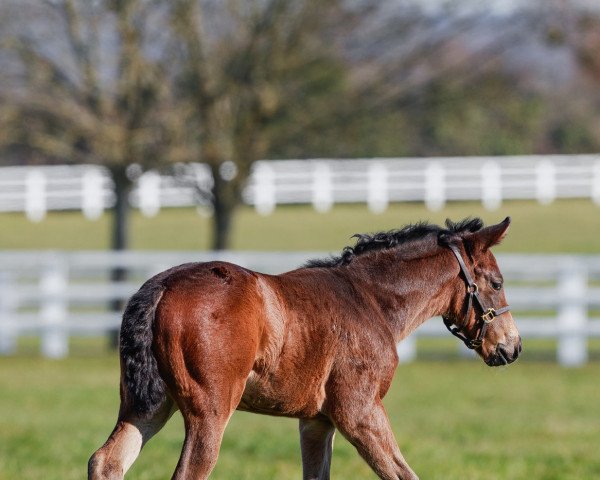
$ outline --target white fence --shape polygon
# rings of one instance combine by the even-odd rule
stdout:
[[[328,159],[261,161],[254,164],[243,198],[247,204],[254,205],[258,212],[269,215],[278,204],[311,204],[319,211],[327,211],[336,203],[366,203],[373,212],[383,212],[391,202],[412,201],[424,202],[432,210],[441,209],[448,200],[480,200],[487,209],[497,209],[505,199],[535,199],[542,203],[549,203],[558,198],[590,198],[600,206],[600,155],[552,156],[477,157],[332,160]],[[107,169],[93,165],[69,166],[8,167],[0,168],[0,211],[24,211],[32,221],[42,220],[48,210],[81,210],[90,219],[97,218],[114,203],[113,184]],[[161,175],[152,171],[140,175],[129,201],[147,216],[156,215],[162,207],[191,206],[206,203],[197,193],[197,187],[206,191],[213,184],[209,168],[202,164],[175,165],[174,175]]]
[[[170,266],[186,262],[219,259],[234,262],[259,271],[274,273],[294,268],[310,258],[324,256],[319,253],[302,253],[226,252],[219,254],[208,252],[6,252],[0,254],[0,353],[6,355],[15,351],[18,337],[22,335],[40,335],[43,356],[57,358],[68,355],[68,336],[100,335],[119,326],[121,316],[106,309],[109,302],[118,299],[126,300],[149,276]],[[582,365],[588,361],[588,337],[600,337],[600,318],[592,318],[593,309],[600,309],[600,256],[520,255],[501,255],[498,259],[507,282],[507,294],[526,347],[528,338],[548,338],[557,340],[557,359],[562,365],[571,366]],[[416,336],[449,336],[440,319],[428,321],[414,334],[399,345],[399,352],[404,362],[416,357]],[[126,267],[130,275],[128,282],[112,283],[108,280],[110,270],[115,267]]]

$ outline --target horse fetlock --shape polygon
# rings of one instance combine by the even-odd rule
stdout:
[[[402,474],[397,477],[398,480],[419,480],[419,477],[415,474],[413,473],[407,476],[406,474]]]
[[[106,455],[100,450],[92,455],[88,462],[88,480],[118,480],[123,479],[123,470],[120,465],[116,465],[112,462],[106,460]]]
[[[419,480],[419,477],[411,470],[408,472],[404,472],[399,476],[398,477],[399,480]]]

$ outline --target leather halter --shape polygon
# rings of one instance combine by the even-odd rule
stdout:
[[[510,307],[508,305],[498,309],[492,307],[486,308],[484,303],[479,294],[478,287],[472,278],[457,246],[449,243],[448,247],[452,250],[459,264],[467,285],[467,305],[465,314],[460,325],[455,325],[452,320],[446,316],[442,316],[446,328],[455,336],[464,342],[468,349],[475,349],[481,347],[487,327],[495,318],[509,311]],[[468,322],[470,312],[473,304],[474,299],[483,312],[480,317],[481,324],[478,335],[475,339],[470,339],[462,333]]]

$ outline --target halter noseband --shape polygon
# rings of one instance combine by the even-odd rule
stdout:
[[[455,336],[464,342],[468,349],[474,349],[478,348],[482,345],[484,336],[488,325],[497,317],[509,311],[510,307],[508,305],[497,310],[493,307],[487,308],[479,295],[478,286],[473,280],[468,270],[460,252],[456,245],[450,244],[448,245],[454,254],[459,264],[466,281],[467,287],[467,306],[465,314],[461,324],[457,326],[446,316],[442,317],[446,328]],[[478,334],[475,339],[468,339],[462,331],[467,325],[470,312],[473,305],[473,298],[477,302],[482,311],[481,320],[481,326]]]

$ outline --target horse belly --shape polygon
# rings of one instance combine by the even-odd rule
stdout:
[[[316,388],[306,388],[306,384],[282,381],[283,379],[272,378],[270,382],[262,376],[253,371],[247,376],[246,385],[242,398],[237,408],[239,410],[270,415],[303,418],[318,415],[325,398],[324,385],[320,385]]]

